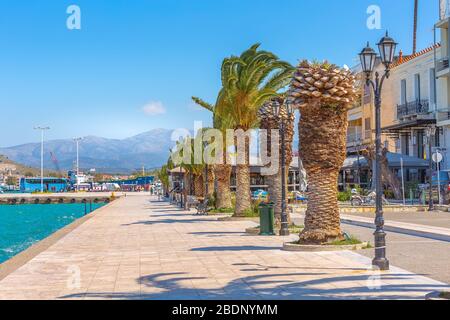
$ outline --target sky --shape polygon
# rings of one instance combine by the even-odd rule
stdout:
[[[255,43],[261,43],[263,49],[274,52],[282,59],[294,64],[303,59],[327,60],[339,65],[356,65],[358,54],[368,40],[373,46],[388,29],[406,55],[412,51],[413,0],[314,0],[74,0],[0,0],[0,147],[40,141],[40,134],[32,128],[39,125],[51,126],[51,130],[45,134],[47,139],[62,139],[91,135],[121,139],[156,128],[193,128],[194,121],[203,121],[206,126],[211,124],[211,115],[195,106],[191,101],[191,96],[198,96],[213,103],[220,87],[220,65],[225,57],[239,54]],[[419,0],[418,49],[425,48],[433,43],[433,25],[438,19],[438,0]],[[369,29],[367,8],[376,4],[381,10],[381,29]],[[80,29],[68,29],[67,21],[74,22],[66,11],[71,4],[80,8]]]

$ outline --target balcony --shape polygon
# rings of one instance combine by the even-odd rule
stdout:
[[[437,121],[437,125],[440,126],[446,125],[450,125],[450,107],[446,109],[441,109],[437,110],[436,115]]]
[[[407,118],[429,118],[430,114],[429,100],[417,100],[415,101],[406,103],[406,104],[401,105],[397,105],[397,119],[400,120],[404,120]]]
[[[436,62],[436,76],[438,77],[447,76],[450,74],[449,61],[449,57],[445,57],[438,59]]]

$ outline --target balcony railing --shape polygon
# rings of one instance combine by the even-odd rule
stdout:
[[[449,57],[443,57],[445,58],[438,59],[436,62],[436,72],[440,72],[444,70],[449,68]]]
[[[407,103],[402,105],[398,105],[397,108],[397,119],[401,119],[408,116],[423,115],[424,115],[428,114],[430,110],[429,105],[429,101],[427,100],[415,100],[417,101]]]
[[[438,122],[449,121],[450,119],[450,108],[446,109],[443,109],[437,110],[437,120]]]

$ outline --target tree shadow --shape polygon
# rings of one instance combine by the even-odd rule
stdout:
[[[220,237],[230,235],[230,236],[233,235],[247,236],[248,235],[244,232],[222,232],[218,231],[216,232],[213,231],[209,232],[192,232],[187,234],[194,235],[204,236],[213,237]]]
[[[263,246],[253,246],[247,245],[249,246],[223,246],[219,247],[215,246],[207,247],[193,248],[189,250],[192,251],[254,251],[273,250],[279,250],[282,248],[278,246],[277,247]]]
[[[338,270],[359,271],[367,271],[367,268],[350,268],[352,267],[347,268],[343,267],[344,268],[330,267],[331,268],[323,267],[317,267],[295,266],[291,267],[283,266],[269,266],[260,264],[250,263],[235,263],[234,266],[242,266],[255,267],[251,269],[241,269],[241,271],[253,271],[260,270],[267,271],[275,269],[289,269],[304,270],[302,269],[311,270]]]
[[[122,224],[122,226],[141,225],[148,225],[167,224],[189,224],[194,223],[217,222],[217,220],[207,219],[186,219],[182,220],[176,219],[162,219],[160,220],[155,220],[139,221],[128,224]]]
[[[201,280],[207,280],[207,277],[193,277],[184,272],[160,273],[144,276],[135,280],[141,285],[142,291],[136,292],[85,292],[72,294],[59,297],[61,299],[85,298],[159,300],[213,300],[217,299],[226,300],[262,300],[266,299],[283,300],[307,300],[332,299],[336,300],[345,299],[359,300],[374,299],[417,299],[417,297],[407,295],[410,293],[419,294],[424,297],[428,293],[434,290],[443,290],[448,285],[406,284],[383,284],[378,288],[373,288],[368,285],[361,284],[370,280],[371,275],[346,275],[330,277],[322,277],[328,273],[315,272],[303,273],[275,273],[260,275],[256,275],[235,279],[224,285],[216,288],[201,288],[201,284],[190,287],[183,286],[181,282]],[[414,275],[402,274],[381,274],[381,281],[392,280],[402,280],[414,277]],[[293,276],[317,276],[317,279],[301,281],[293,281],[288,278]],[[353,284],[350,286],[339,286],[343,282]],[[155,289],[159,292],[150,292]]]

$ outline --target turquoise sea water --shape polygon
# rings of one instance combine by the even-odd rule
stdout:
[[[0,205],[0,263],[4,262],[39,241],[47,237],[56,231],[85,215],[85,204],[57,204],[43,205],[27,204],[25,205]],[[92,210],[100,208],[105,203],[92,203]],[[91,206],[87,203],[87,207],[88,213]]]

